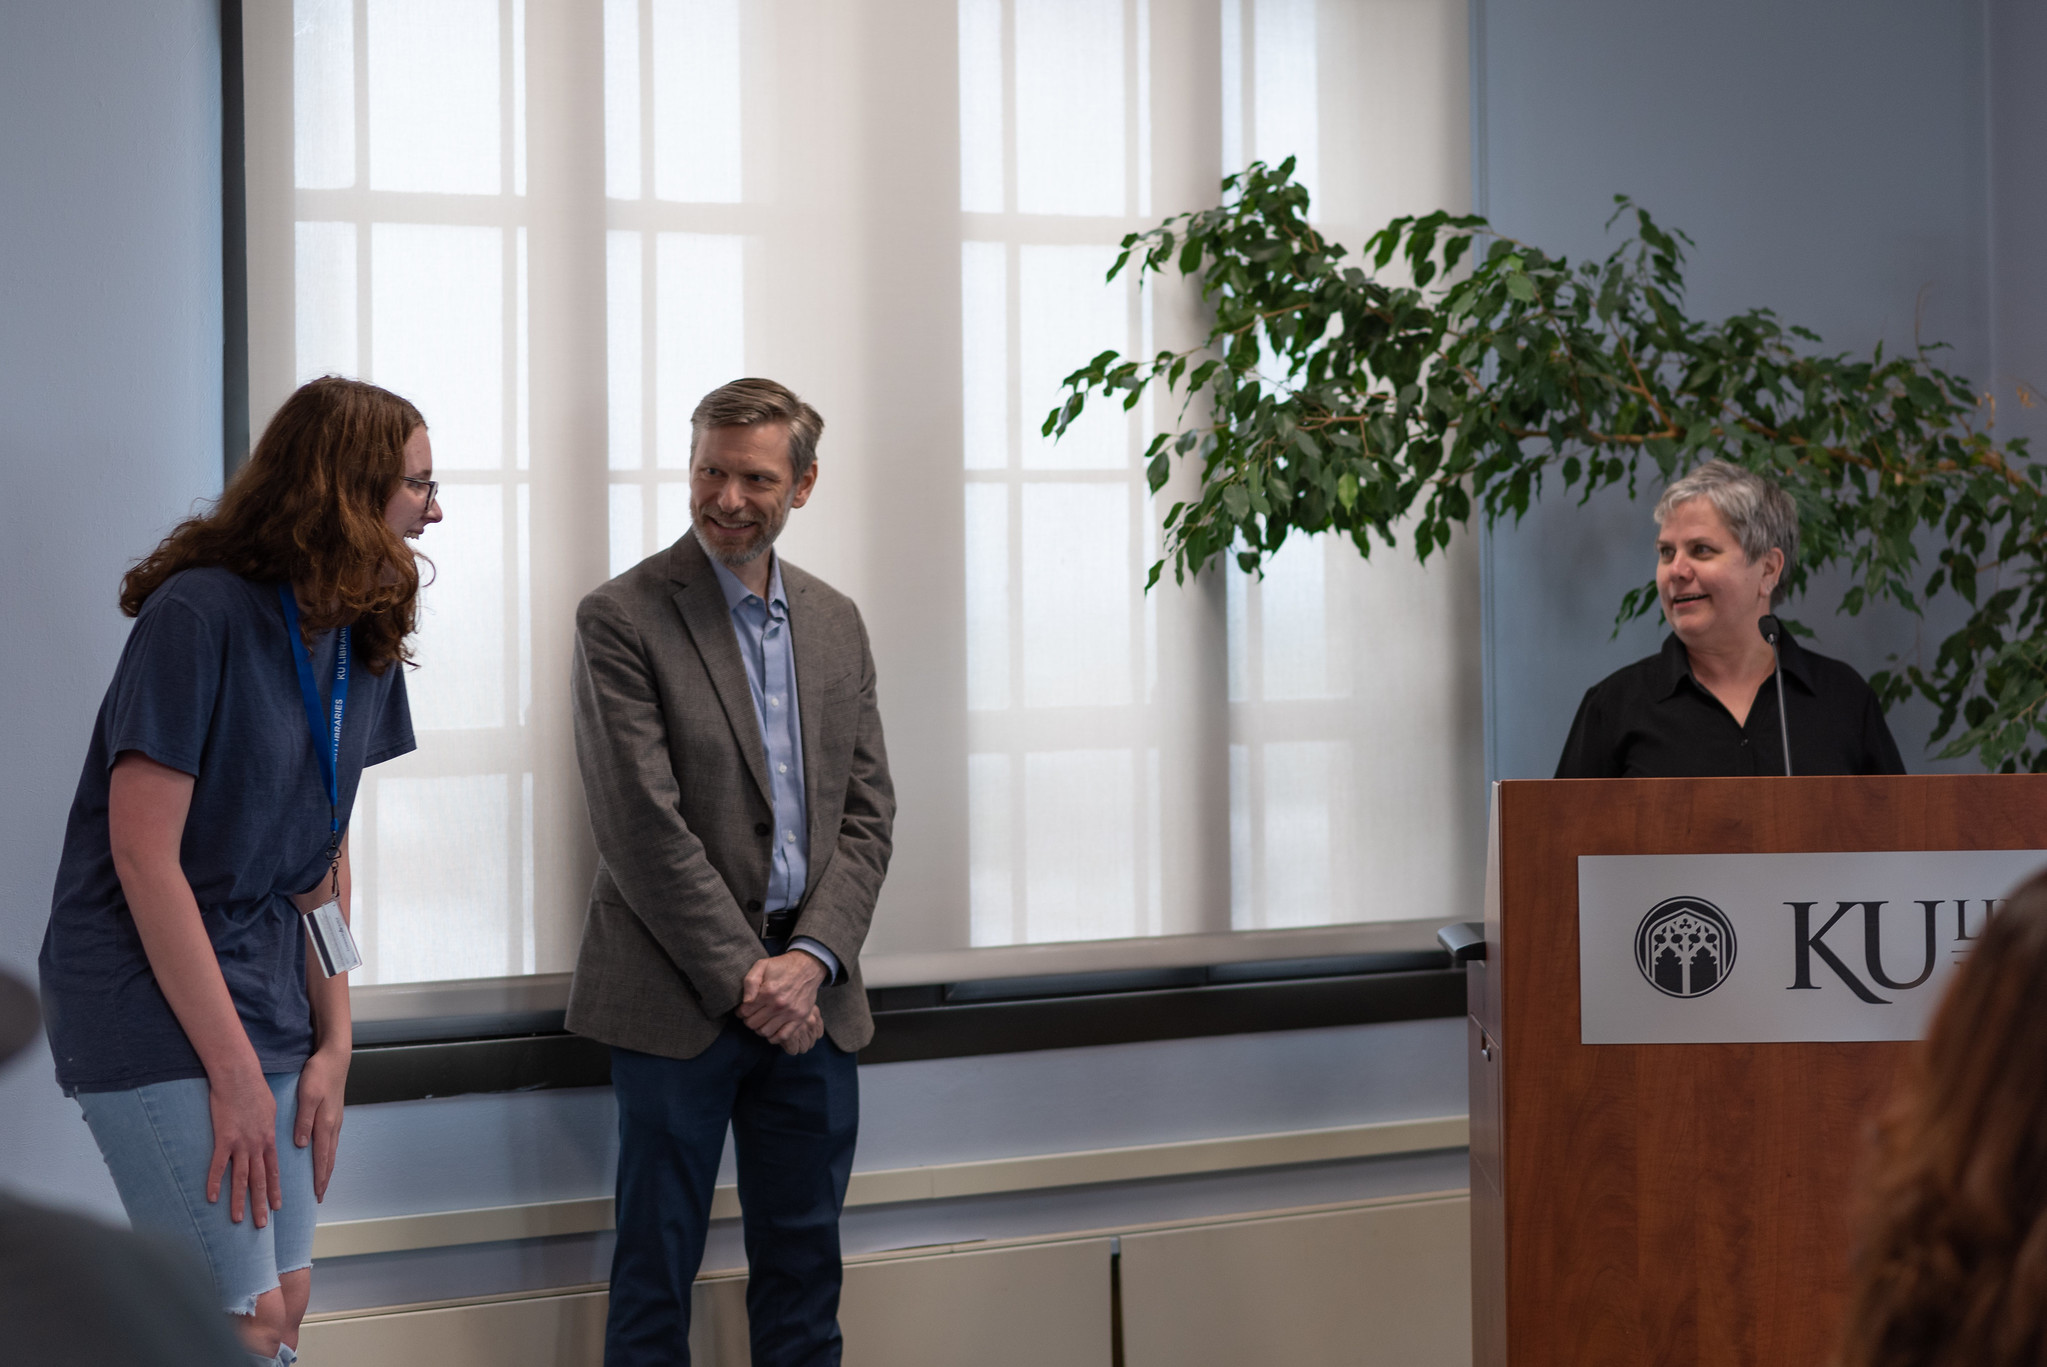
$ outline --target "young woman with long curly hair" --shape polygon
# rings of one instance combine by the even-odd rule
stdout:
[[[427,427],[412,404],[373,385],[330,377],[304,385],[283,404],[215,507],[179,526],[124,578],[119,605],[136,620],[99,712],[70,815],[39,971],[59,1084],[78,1101],[133,1223],[191,1246],[209,1262],[220,1299],[256,1362],[291,1363],[309,1293],[314,1210],[332,1172],[352,1040],[346,983],[347,821],[362,769],[415,748],[403,675],[421,578],[410,541],[440,519]]]
[[[1851,1296],[1838,1361],[1841,1367],[2025,1367],[2047,1362],[2047,874],[2023,885],[1989,923],[1948,991],[1883,1123],[1851,1274]]]

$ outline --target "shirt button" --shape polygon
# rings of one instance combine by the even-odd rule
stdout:
[[[771,707],[779,707],[779,696],[770,696],[769,703]]]
[[[795,837],[793,832],[785,832],[785,840],[793,843]]]
[[[781,773],[786,773],[788,767],[786,763],[778,763],[777,767],[777,771]]]

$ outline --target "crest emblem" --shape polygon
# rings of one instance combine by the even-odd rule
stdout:
[[[1656,904],[1640,922],[1635,938],[1635,959],[1644,978],[1659,991],[1672,997],[1691,998],[1705,995],[1721,984],[1732,970],[1736,956],[1736,938],[1730,921],[1718,907],[1700,898],[1680,896]]]

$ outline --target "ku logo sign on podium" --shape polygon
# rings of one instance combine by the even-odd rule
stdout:
[[[2007,893],[2047,864],[2044,851],[1935,851],[1727,855],[1581,856],[1578,861],[1581,1040],[1588,1044],[1619,1044],[1903,1040],[1920,1038],[1952,974]]]
[[[1701,997],[1721,985],[1733,968],[1736,955],[1736,934],[1727,917],[1716,906],[1697,897],[1679,896],[1660,902],[1644,917],[1636,934],[1636,962],[1645,979],[1660,992],[1676,997]]]

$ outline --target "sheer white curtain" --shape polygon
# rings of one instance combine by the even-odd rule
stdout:
[[[1239,931],[1401,918],[1446,904],[1476,906],[1482,761],[1475,547],[1465,540],[1423,569],[1405,546],[1364,559],[1348,540],[1325,536],[1288,543],[1257,581],[1230,569],[1227,590],[1230,826],[1230,924]],[[1369,233],[1397,214],[1469,207],[1466,121],[1444,101],[1465,96],[1466,28],[1450,7],[1407,0],[1224,0],[1223,164],[1294,157],[1321,224],[1355,251]]]
[[[1122,234],[1213,201],[1218,175],[1251,156],[1298,155],[1330,229],[1354,240],[1374,219],[1466,202],[1464,19],[1457,0],[893,0],[851,5],[814,0],[253,0],[245,7],[253,424],[302,379],[330,371],[373,379],[417,401],[432,427],[447,519],[422,544],[437,563],[411,678],[421,750],[366,777],[352,839],[366,982],[393,984],[558,973],[571,967],[592,858],[567,731],[565,677],[574,600],[685,530],[688,415],[703,391],[744,373],[782,378],[826,415],[817,498],[791,520],[781,549],[861,602],[875,645],[900,810],[896,856],[867,956],[875,983],[1404,944],[1470,908],[1480,856],[1475,571],[1465,547],[1424,573],[1392,554],[1364,563],[1347,544],[1291,546],[1261,582],[1219,575],[1142,594],[1159,532],[1135,454],[1167,412],[1101,413],[1056,445],[1037,435],[1060,376],[1101,349],[1183,345],[1200,331],[1193,300],[1101,278]]]
[[[418,670],[408,678],[422,753],[377,771],[363,786],[350,837],[366,982],[527,974],[559,964],[563,939],[537,895],[536,852],[562,841],[536,813],[540,786],[555,781],[535,750],[533,581],[524,1],[299,0],[295,5],[249,5],[251,111],[252,233],[252,419],[259,427],[291,385],[326,372],[365,376],[412,398],[430,415],[445,523],[423,542],[438,570],[425,597]]]

